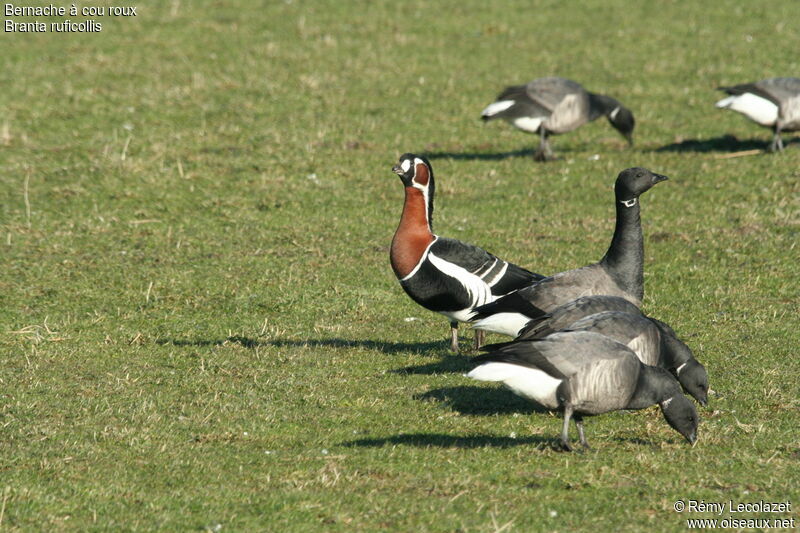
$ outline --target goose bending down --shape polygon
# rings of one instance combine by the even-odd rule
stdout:
[[[501,333],[514,337],[533,318],[540,317],[560,306],[583,296],[596,295],[619,296],[640,308],[644,294],[643,269],[644,246],[640,217],[639,196],[668,177],[637,167],[620,172],[615,184],[616,226],[611,243],[605,255],[599,262],[580,268],[555,274],[477,308],[472,318],[480,329]]]
[[[484,121],[503,119],[519,129],[531,133],[538,133],[540,137],[540,145],[534,156],[536,160],[544,161],[553,159],[553,153],[547,140],[550,135],[567,133],[602,116],[606,116],[610,124],[626,138],[629,144],[633,144],[632,134],[635,124],[633,113],[612,97],[588,92],[579,83],[559,77],[546,77],[536,79],[524,85],[510,86],[500,93],[494,102],[483,110],[481,117]]]
[[[497,350],[472,359],[478,366],[466,375],[475,380],[501,382],[513,392],[550,410],[563,412],[561,443],[564,449],[571,450],[569,435],[569,424],[571,417],[575,419],[581,444],[588,449],[583,426],[583,417],[619,410],[643,409],[658,403],[668,424],[693,444],[696,439],[698,419],[694,406],[682,393],[676,379],[664,369],[643,364],[627,346],[594,332],[577,331],[555,333],[541,340],[511,342]]]
[[[563,332],[572,331],[587,331],[601,334],[625,345],[633,351],[644,364],[661,367],[669,371],[678,381],[685,392],[695,398],[701,405],[706,406],[708,398],[708,376],[704,366],[696,360],[688,346],[679,339],[668,325],[658,320],[643,315],[637,308],[630,311],[608,310],[581,317],[559,330]],[[545,338],[542,328],[531,328],[525,327],[513,342]],[[483,350],[492,351],[510,343],[500,343],[485,346]],[[619,302],[627,302],[618,298]]]
[[[739,112],[758,124],[773,130],[773,139],[769,149],[773,152],[783,150],[784,146],[781,137],[781,131],[800,131],[800,78],[786,77],[779,77],[734,86],[717,88],[730,96],[717,102],[716,107]]]
[[[432,220],[435,183],[431,165],[425,157],[406,153],[391,170],[399,176],[405,187],[405,200],[400,222],[392,241],[390,253],[391,266],[403,289],[416,303],[429,310],[440,313],[451,321],[451,350],[458,352],[457,323],[469,321],[475,307],[491,302],[497,297],[527,285],[544,277],[499,258],[476,246],[453,239],[436,236],[432,230]],[[483,336],[476,333],[476,349],[480,344]]]
[[[516,340],[529,340],[543,338],[550,334],[567,328],[576,322],[588,316],[603,312],[614,311],[635,314],[641,314],[639,307],[628,300],[617,296],[601,295],[592,295],[578,298],[560,306],[536,318],[530,319],[522,329],[516,335]],[[472,327],[481,328],[481,322],[476,322]]]

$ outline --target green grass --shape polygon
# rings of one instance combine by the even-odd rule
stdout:
[[[104,18],[101,34],[3,34],[0,109],[0,530],[459,531],[687,530],[685,519],[704,515],[673,512],[675,499],[800,502],[800,412],[799,305],[800,147],[796,139],[782,155],[721,156],[767,145],[771,134],[736,114],[714,110],[717,86],[800,72],[796,3],[594,2],[411,2],[197,1],[141,2],[137,18]],[[553,451],[560,418],[537,413],[507,391],[466,380],[467,358],[446,353],[447,321],[412,304],[397,284],[388,265],[388,246],[400,213],[403,190],[389,168],[407,150],[429,154],[437,176],[436,229],[542,273],[554,273],[599,259],[613,231],[612,183],[619,170],[640,164],[672,178],[642,198],[647,258],[645,311],[670,323],[707,366],[714,391],[694,449],[667,426],[657,409],[601,416],[586,422],[592,450],[582,455]],[[535,139],[500,123],[480,124],[478,113],[504,86],[551,74],[566,76],[620,99],[637,114],[636,147],[631,151],[603,119],[553,141],[561,161],[535,165],[530,157]]]

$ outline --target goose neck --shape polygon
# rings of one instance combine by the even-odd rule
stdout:
[[[604,95],[589,92],[590,114],[590,118],[593,120],[602,116],[609,116],[622,105],[618,101],[611,97]]]
[[[643,236],[640,218],[640,209],[638,198],[628,199],[617,198],[616,205],[616,222],[614,234],[610,245],[605,255],[601,261],[615,281],[626,291],[641,300],[643,296],[643,261],[644,251]]]
[[[655,404],[667,401],[680,391],[674,379],[667,371],[661,368],[642,364],[638,378],[636,388],[626,407],[628,409],[643,409]]]

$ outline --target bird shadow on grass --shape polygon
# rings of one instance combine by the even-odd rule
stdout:
[[[413,397],[417,400],[434,402],[446,405],[454,411],[464,415],[479,415],[483,416],[518,413],[520,414],[545,413],[549,412],[542,407],[518,397],[506,389],[497,387],[457,386],[435,389]]]
[[[424,154],[429,160],[441,159],[464,160],[478,160],[493,161],[519,157],[526,157],[532,160],[534,155],[534,149],[521,149],[513,151],[492,153],[490,152],[458,152],[450,151],[428,152]]]
[[[392,371],[393,373],[402,374],[431,375],[449,373],[464,373],[472,369],[475,366],[470,361],[468,357],[461,355],[448,355],[436,362],[422,365],[416,365],[400,368]]]
[[[750,150],[767,150],[770,141],[762,139],[739,139],[732,135],[724,135],[722,136],[705,139],[688,139],[656,148],[650,151],[659,152],[700,152],[704,153],[717,152],[734,152]]]
[[[555,439],[536,435],[524,437],[518,437],[486,435],[459,436],[436,433],[414,433],[410,434],[403,434],[380,438],[365,438],[342,443],[343,446],[352,447],[382,447],[388,445],[404,445],[420,447],[465,448],[465,449],[490,447],[507,448],[518,446],[535,446],[542,449],[555,446]]]
[[[293,347],[298,348],[302,347],[311,348],[321,347],[338,348],[354,348],[358,347],[381,351],[388,354],[403,353],[418,353],[427,354],[431,352],[439,353],[446,350],[446,342],[402,343],[367,340],[353,340],[336,338],[325,339],[289,340],[284,339],[262,340],[241,336],[232,336],[221,339],[158,339],[156,343],[164,345],[206,347],[211,346],[222,346],[232,344],[239,344],[247,348],[251,348],[272,346],[282,348]]]

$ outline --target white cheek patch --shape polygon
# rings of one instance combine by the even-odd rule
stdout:
[[[688,363],[683,363],[683,364],[676,368],[676,375],[678,375],[679,376],[681,371],[682,371],[687,364]]]
[[[411,166],[411,161],[407,159],[401,163],[401,168],[404,172],[408,172]]]
[[[609,115],[609,118],[613,121],[616,117],[619,112],[620,108],[618,105],[614,110],[613,109]]]
[[[662,409],[666,409],[669,405],[672,402],[673,398],[669,398],[660,404]]]
[[[414,159],[415,174],[412,180],[412,186],[426,193],[426,206],[428,201],[427,192],[429,188],[430,176],[430,170],[428,166],[419,158]],[[426,183],[421,183],[417,181],[420,171],[418,166],[422,166],[424,170],[422,171],[427,175]]]

